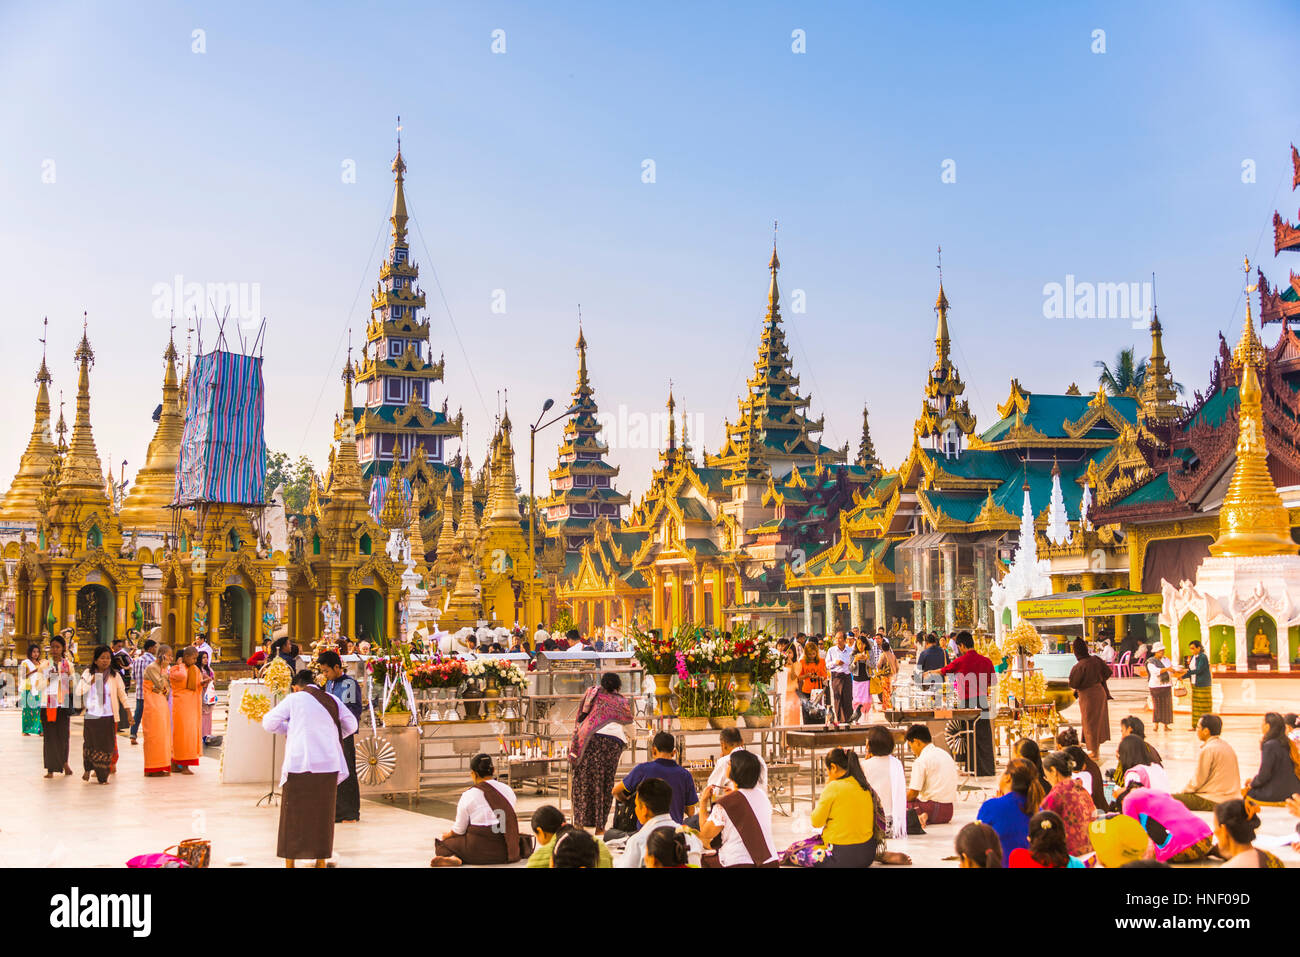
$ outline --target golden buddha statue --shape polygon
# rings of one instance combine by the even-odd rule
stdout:
[[[1252,655],[1255,656],[1267,657],[1271,655],[1270,641],[1261,626],[1253,638],[1252,649]]]

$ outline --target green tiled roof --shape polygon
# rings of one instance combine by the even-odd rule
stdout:
[[[1217,392],[1209,398],[1196,417],[1195,422],[1204,421],[1213,427],[1219,426],[1230,411],[1239,405],[1238,391],[1236,386],[1232,386]]]
[[[714,555],[718,554],[719,550],[712,540],[705,538],[685,538],[682,543],[701,555]]]
[[[1006,453],[992,450],[974,450],[968,449],[953,457],[946,457],[940,452],[926,448],[923,453],[940,468],[949,474],[963,478],[1003,480],[1007,477],[1012,467],[1012,463]]]
[[[1063,426],[1066,421],[1076,422],[1086,414],[1093,396],[1087,395],[1075,396],[1028,393],[1028,410],[1023,417],[1024,423],[1051,438],[1068,438]],[[1131,423],[1136,421],[1137,399],[1125,396],[1108,396],[1107,401],[1121,416]],[[986,442],[995,442],[1005,439],[1015,423],[1015,416],[1011,415],[998,421],[980,436]],[[1092,438],[1114,435],[1113,431],[1107,430],[1091,430],[1085,437]]]
[[[695,498],[687,496],[680,496],[676,499],[685,520],[711,523],[713,519],[704,504]]]
[[[1169,485],[1167,473],[1162,472],[1156,478],[1133,491],[1114,504],[1118,506],[1146,504],[1159,502],[1172,501],[1175,497]]]

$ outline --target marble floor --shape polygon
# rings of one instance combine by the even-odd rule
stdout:
[[[219,784],[219,752],[210,748],[193,777],[144,778],[141,749],[120,736],[119,772],[106,787],[80,778],[80,721],[73,721],[72,750],[73,777],[43,778],[40,737],[22,737],[16,710],[0,710],[0,866],[121,866],[132,856],[161,850],[187,837],[204,836],[213,842],[213,866],[283,866],[274,853],[279,809],[256,805],[267,786]],[[381,800],[363,800],[361,823],[337,827],[336,855],[338,866],[427,867],[435,837],[448,829],[455,793],[429,796],[415,809]],[[892,846],[909,854],[917,866],[952,866],[952,839],[962,824],[974,819],[982,798],[992,793],[993,779],[977,779],[972,782],[985,790],[968,793],[957,807],[954,821]],[[1184,784],[1194,767],[1197,743],[1183,716],[1173,731],[1149,735],[1161,752],[1175,787]],[[1254,773],[1258,764],[1258,718],[1235,717],[1226,720],[1225,737],[1239,753],[1243,777]],[[1110,709],[1114,739],[1118,739],[1118,720],[1129,712],[1144,717],[1145,692],[1140,679],[1118,679],[1111,684],[1116,698]],[[793,816],[776,815],[774,834],[782,845],[810,833],[807,803],[801,803]],[[1265,808],[1261,834],[1289,833],[1297,822],[1282,809]],[[525,812],[551,799],[523,793],[519,806]],[[1300,866],[1300,856],[1286,848],[1278,853],[1291,866]],[[1113,764],[1114,740],[1103,747],[1103,766]],[[1073,708],[1065,716],[1078,721]]]

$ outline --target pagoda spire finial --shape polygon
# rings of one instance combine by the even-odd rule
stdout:
[[[777,222],[774,221],[773,249],[769,264],[771,275],[769,289],[767,318],[779,321],[779,292],[777,274],[780,268],[780,261],[777,253],[776,240]]]
[[[575,346],[579,356],[578,387],[579,391],[589,388],[589,380],[586,355],[587,345],[582,325],[581,304],[578,305],[579,336]]]
[[[676,449],[676,429],[675,414],[676,404],[673,393],[672,383],[670,379],[670,387],[669,396],[666,405],[668,413],[668,449],[671,451]]]
[[[941,246],[938,246],[938,257],[939,289],[935,304],[935,310],[937,314],[937,323],[935,343],[937,357],[945,360],[949,357],[950,345],[950,338],[947,321],[947,311],[949,307],[949,302],[946,297],[943,284],[942,273]]]
[[[1251,295],[1258,287],[1249,283],[1250,260],[1247,256],[1244,261],[1244,270],[1247,276],[1245,289],[1246,313],[1241,336],[1233,351],[1234,365],[1254,365],[1262,361],[1265,351],[1261,341],[1254,327],[1251,306]]]
[[[392,164],[391,168],[395,176],[395,189],[390,222],[392,226],[392,238],[394,243],[405,243],[408,216],[404,192],[404,175],[407,168],[401,153],[400,133],[402,128],[399,115],[397,128],[398,134],[397,152]]]

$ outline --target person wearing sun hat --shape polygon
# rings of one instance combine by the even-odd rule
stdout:
[[[1163,725],[1166,731],[1170,730],[1173,718],[1173,662],[1167,657],[1165,646],[1162,642],[1157,641],[1152,647],[1150,656],[1145,661],[1143,667],[1146,671],[1148,682],[1148,689],[1152,702],[1152,722],[1156,731]]]

